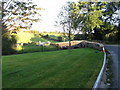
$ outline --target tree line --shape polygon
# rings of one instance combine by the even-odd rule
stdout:
[[[58,16],[59,20],[56,22],[57,26],[61,26],[64,32],[63,31],[64,34],[68,33],[69,42],[69,46],[70,46],[71,36],[71,34],[75,33],[78,34],[77,36],[79,36],[80,33],[82,33],[82,37],[84,37],[84,39],[91,40],[114,41],[118,41],[120,38],[120,18],[118,14],[119,12],[120,14],[120,1],[116,2],[82,2],[78,1],[80,2],[66,2],[68,3],[64,6],[62,8]],[[29,30],[34,22],[37,22],[41,20],[39,10],[43,10],[43,9],[34,4],[32,0],[6,0],[1,2],[0,1],[2,8],[1,6],[2,13],[0,13],[2,17],[1,21],[2,27],[3,28],[0,28],[2,32],[2,51],[6,53],[6,54],[13,53],[14,53],[15,44],[17,40],[17,36],[10,34],[12,33],[16,33],[21,30]]]
[[[66,5],[63,6],[58,16],[59,19],[56,22],[57,25],[62,27],[64,32],[65,32],[69,33],[68,38],[69,36],[69,41],[71,40],[70,33],[77,33],[77,36],[79,36],[78,34],[82,33],[82,37],[84,34],[84,39],[90,40],[94,40],[111,41],[118,41],[120,38],[120,15],[119,17],[120,9],[120,1],[116,2],[84,2],[78,1],[80,2],[67,2]]]

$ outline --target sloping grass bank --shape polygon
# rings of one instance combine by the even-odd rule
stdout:
[[[103,53],[101,52],[96,53],[96,50],[88,48],[83,48],[79,49],[67,50],[48,52],[43,52],[29,53],[18,55],[3,56],[3,88],[92,88],[93,85],[98,75],[102,65],[103,59]]]

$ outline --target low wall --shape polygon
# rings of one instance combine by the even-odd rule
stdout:
[[[102,49],[104,45],[100,43],[87,41],[82,40],[84,41],[71,41],[71,47],[72,49],[77,48],[95,48],[101,50],[102,50]],[[69,42],[60,42],[62,43],[57,43],[58,46],[62,48],[60,49],[67,49],[69,46]]]

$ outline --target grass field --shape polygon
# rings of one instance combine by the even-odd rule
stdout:
[[[18,36],[17,44],[18,43],[28,43],[41,41],[42,42],[46,42],[50,41],[52,43],[56,43],[58,41],[49,40],[45,39],[40,36],[36,36],[32,33],[23,32],[19,32],[16,34],[12,34]]]
[[[29,53],[18,55],[3,56],[3,88],[92,88],[93,85],[97,77],[102,65],[103,59],[103,53],[99,51],[98,53],[95,53],[96,50],[88,48],[82,48],[80,49],[66,50],[47,52],[43,52]]]
[[[30,45],[26,45],[22,47],[21,46],[21,50],[18,50],[18,53],[25,53],[38,52],[51,51],[55,51],[59,49],[58,47],[49,45],[50,46],[42,46]],[[24,49],[22,49],[22,48],[23,48]]]

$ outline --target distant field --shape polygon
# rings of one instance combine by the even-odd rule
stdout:
[[[34,38],[34,34],[30,33],[23,32],[19,32],[16,34],[14,34],[18,36],[17,44],[18,43],[29,43],[27,42],[31,43],[31,41],[32,43],[31,38]]]
[[[57,37],[59,37],[59,36],[68,41],[68,34],[66,33],[67,34],[53,32],[44,32],[40,34],[45,35],[53,36],[51,35],[53,35]],[[73,33],[72,35],[71,33],[71,39],[75,38],[74,37]]]
[[[95,53],[96,50],[88,48],[80,48],[82,49],[64,50],[60,51],[44,52],[29,53],[18,55],[3,56],[3,88],[92,88],[93,85],[97,77],[102,65],[103,59],[103,53],[99,51],[98,53]]]
[[[45,32],[40,34],[46,35],[49,34],[47,35],[51,35],[60,36],[64,34],[59,33],[55,33]]]
[[[52,43],[57,43],[57,41],[56,41],[45,39],[41,37],[35,37],[31,39],[31,41],[36,42],[40,41],[43,42],[48,42],[48,41]]]
[[[45,39],[40,36],[36,36],[32,33],[24,32],[18,32],[17,34],[13,34],[18,36],[17,44],[18,43],[28,43],[42,41],[40,42],[45,42],[49,41],[53,43],[56,43],[56,41],[50,40]]]

